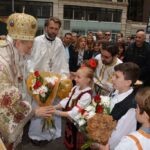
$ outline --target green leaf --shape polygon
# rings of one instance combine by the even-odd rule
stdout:
[[[85,150],[91,146],[92,142],[92,140],[88,140],[85,144],[81,146],[81,150]]]

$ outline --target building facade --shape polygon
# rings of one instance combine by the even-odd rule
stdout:
[[[126,36],[136,33],[134,32],[139,28],[146,28],[146,23],[143,23],[143,21],[146,21],[146,17],[145,17],[149,10],[148,5],[149,0],[91,0],[8,0],[6,1],[0,0],[0,16],[7,16],[12,13],[12,11],[18,12],[22,12],[22,7],[25,6],[25,12],[35,16],[38,20],[39,26],[38,34],[42,34],[45,19],[50,18],[48,17],[54,16],[59,17],[62,21],[63,25],[61,30],[60,35],[64,35],[64,33],[72,31],[85,35],[90,31],[95,32],[99,30],[104,31],[111,31],[114,37],[116,33],[121,32]],[[147,12],[143,11],[146,7]]]
[[[54,8],[55,8],[53,12],[55,16],[58,16],[63,22],[63,32],[73,31],[84,35],[91,31],[93,32],[97,32],[98,30],[105,31],[111,31],[113,36],[118,32],[122,32],[125,33],[126,27],[127,14],[127,10],[128,2],[125,0],[121,0],[118,2],[115,0],[75,0],[77,1],[71,0],[60,0],[56,1],[54,0],[53,3]]]

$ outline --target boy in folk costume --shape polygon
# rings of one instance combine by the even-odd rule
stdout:
[[[91,103],[92,97],[92,90],[91,88],[93,80],[94,72],[95,71],[91,68],[93,67],[81,66],[76,73],[75,82],[76,80],[76,86],[72,88],[72,89],[68,97],[62,100],[59,104],[52,107],[52,113],[57,115],[60,116],[65,117],[67,118],[65,132],[65,136],[64,143],[68,150],[80,150],[82,145],[84,144],[84,138],[81,132],[78,131],[78,130],[73,123],[73,122],[70,121],[70,119],[73,120],[73,119],[78,113],[82,113],[83,110]],[[61,108],[65,109],[64,111],[58,110],[56,109],[63,109]]]
[[[113,86],[115,90],[111,95],[111,104],[110,108],[111,110],[111,114],[113,117],[113,119],[117,121],[117,125],[115,130],[113,131],[109,140],[110,150],[113,150],[120,141],[121,138],[136,130],[137,120],[136,122],[135,111],[136,106],[135,103],[135,93],[133,87],[132,87],[138,78],[139,76],[139,68],[136,64],[129,62],[128,63],[124,63],[116,65],[114,69],[115,70],[115,74],[113,75],[112,80]],[[93,147],[97,147],[99,150],[99,148],[98,144],[93,145]]]
[[[135,101],[135,93],[133,87],[132,87],[137,80],[139,76],[140,70],[138,66],[136,64],[132,63],[128,62],[130,63],[125,63],[115,66],[114,71],[115,69],[115,74],[112,79],[114,90],[115,88],[115,92],[111,95],[113,95],[113,97],[111,100],[111,114],[115,120],[119,121],[117,123],[116,130],[113,131],[111,136],[109,140],[110,148],[113,149],[119,142],[122,136],[129,134],[131,132],[136,130],[137,122],[135,116],[135,106],[136,108]],[[123,128],[121,127],[124,126]]]
[[[142,124],[141,128],[139,130],[132,133],[127,136],[124,137],[115,149],[116,150],[124,150],[128,149],[135,150],[148,150],[150,147],[150,87],[146,87],[141,89],[137,92],[135,99],[137,103],[136,113],[136,117],[138,121]]]
[[[150,87],[145,87],[140,89],[139,89],[135,97],[136,103],[137,101],[136,115],[136,119],[142,124],[141,128],[137,131],[135,131],[126,136],[122,138],[120,142],[115,148],[115,150],[148,150],[150,147]],[[109,150],[109,146],[108,144],[105,146],[101,145],[100,148],[100,150]]]

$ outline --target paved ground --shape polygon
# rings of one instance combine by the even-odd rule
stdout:
[[[28,126],[26,126],[24,133],[23,140],[22,138],[22,143],[17,146],[16,150],[66,150],[65,146],[63,144],[63,137],[57,139],[44,146],[35,146],[31,143],[29,138],[28,137],[28,133],[27,135],[28,131]],[[64,134],[64,127],[65,121],[66,120],[62,119],[62,130],[63,128],[62,133],[62,137]]]

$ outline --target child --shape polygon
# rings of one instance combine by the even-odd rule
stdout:
[[[136,118],[142,125],[142,127],[137,131],[133,132],[127,136],[123,137],[120,142],[115,149],[116,150],[143,150],[148,150],[150,147],[150,87],[144,87],[146,88],[141,88],[137,93],[135,98],[137,103],[136,114]],[[105,146],[102,146],[101,144],[100,150],[109,150],[109,145]]]
[[[68,118],[66,122],[65,134],[65,138],[64,143],[67,148],[67,149],[74,150],[80,150],[82,145],[84,144],[84,140],[83,136],[69,119],[73,119],[78,113],[83,111],[84,108],[88,106],[91,102],[92,98],[92,91],[91,87],[93,79],[94,74],[94,70],[91,68],[87,66],[81,66],[76,73],[75,82],[76,80],[76,86],[72,88],[71,92],[68,97],[64,99],[57,105],[53,107],[52,108],[52,113],[60,116]],[[62,108],[66,110],[63,111],[57,110]],[[95,64],[91,63],[92,66]]]
[[[114,119],[118,121],[117,123],[116,130],[114,130],[109,141],[110,147],[110,149],[114,149],[114,148],[119,142],[122,136],[129,134],[131,132],[136,130],[137,120],[136,122],[135,113],[135,107],[136,107],[134,99],[135,95],[135,92],[133,91],[133,87],[132,87],[137,80],[139,76],[139,72],[140,72],[139,68],[136,64],[129,62],[127,63],[123,63],[116,66],[115,67],[115,73],[112,79],[114,90],[115,88],[115,92],[111,95],[113,95],[113,97],[111,100],[111,115],[112,115]]]
[[[101,53],[102,44],[99,42],[95,42],[94,44],[93,53],[93,57],[95,57],[99,54]]]
[[[138,121],[142,124],[142,126],[139,130],[132,133],[127,136],[124,137],[115,149],[116,150],[125,150],[129,149],[134,150],[139,150],[141,149],[146,150],[150,149],[150,87],[147,87],[140,89],[137,93],[135,98],[137,103],[136,113],[136,117]]]
[[[115,66],[114,68],[115,72],[112,78],[112,80],[113,86],[115,90],[111,95],[111,107],[110,105],[111,113],[112,117],[113,115],[114,120],[117,120],[117,125],[115,130],[113,131],[111,136],[109,140],[110,150],[113,150],[120,141],[120,140],[123,136],[127,135],[133,131],[137,130],[136,129],[136,125],[137,123],[135,115],[135,100],[134,102],[135,92],[133,91],[133,87],[132,87],[138,78],[139,74],[139,68],[136,64],[129,62],[127,63],[123,63]],[[93,145],[93,147],[98,144]]]

